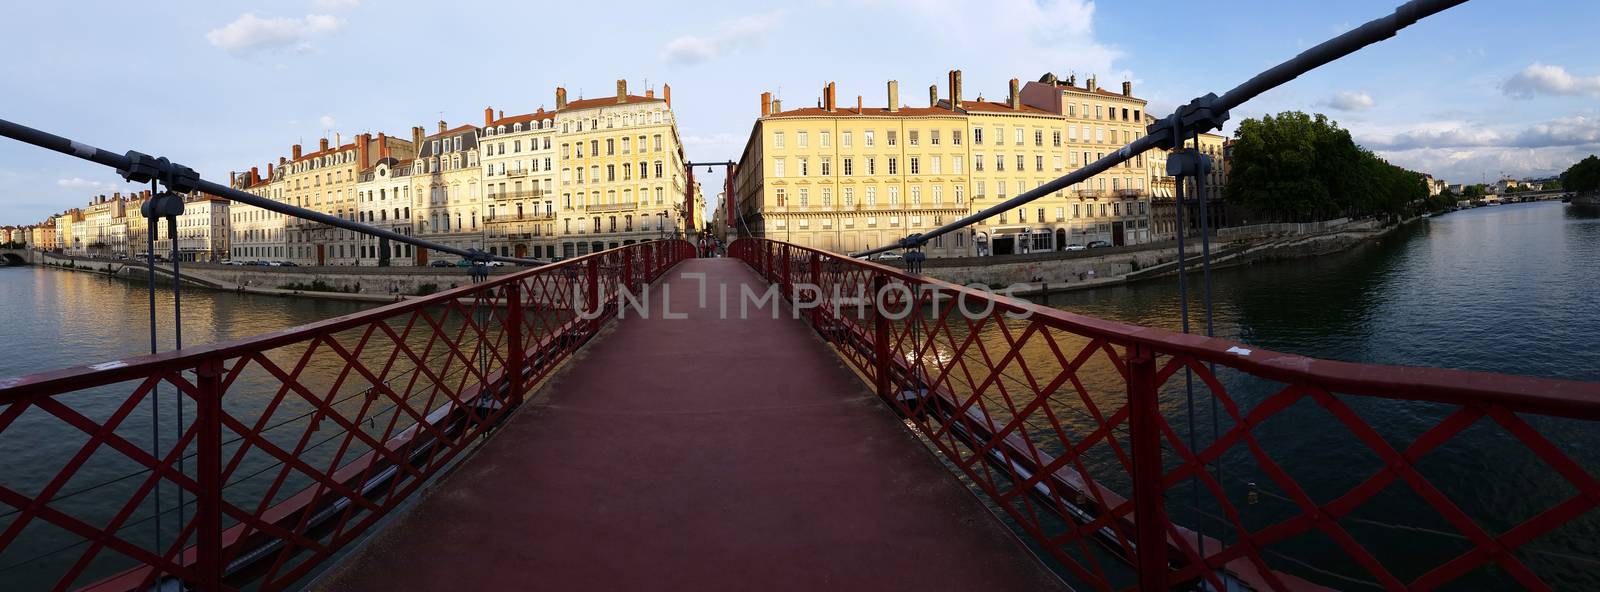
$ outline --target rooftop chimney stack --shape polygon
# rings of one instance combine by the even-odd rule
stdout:
[[[371,165],[369,158],[370,152],[371,137],[369,133],[362,133],[357,136],[356,141],[356,147],[358,155],[359,166],[363,168]]]
[[[898,93],[898,80],[891,80],[887,82],[887,89],[888,111],[892,113],[898,112],[900,105]]]
[[[1097,89],[1097,83],[1095,78],[1091,76],[1087,79],[1086,83],[1086,87],[1088,91],[1093,92]]]
[[[230,187],[234,187],[237,183],[237,176],[236,172],[230,171]]]
[[[782,113],[781,99],[773,98],[771,108],[773,113]]]
[[[493,115],[494,111],[493,111],[492,107],[486,107],[484,111],[484,126],[487,127],[491,125],[494,118]]]
[[[437,124],[438,128],[438,133],[444,133],[447,129],[447,123],[443,120],[439,120]]]
[[[567,92],[565,88],[561,87],[556,87],[556,110],[565,109],[567,102]]]
[[[1122,84],[1122,95],[1130,97],[1132,96],[1132,85],[1131,81],[1124,81]]]
[[[329,148],[329,139],[324,137],[319,140],[319,151],[327,151]]]
[[[251,167],[250,172],[250,178],[249,180],[252,185],[259,182],[260,180],[259,170],[258,167]],[[269,165],[269,171],[270,169],[270,163]]]
[[[949,72],[950,98],[949,102],[953,110],[962,106],[962,74],[960,70],[953,70]]]
[[[857,114],[861,114],[864,108],[863,105],[863,96],[858,94],[857,99]]]
[[[663,99],[669,109],[671,106],[671,92],[670,85],[666,84],[663,84]]]
[[[1020,109],[1019,79],[1014,78],[1009,81],[1008,106],[1012,109]]]
[[[379,145],[378,148],[378,156],[380,160],[388,158],[390,156],[386,133],[380,132],[377,140]]]
[[[836,90],[835,83],[831,81],[825,86],[823,93],[823,107],[825,111],[832,112],[836,111],[836,98],[835,94]]]
[[[301,157],[302,153],[302,148],[300,144],[293,144],[291,153],[293,159],[297,160]]]
[[[645,98],[655,98],[655,93],[653,88],[647,88],[645,92]]]
[[[412,129],[412,140],[415,147],[420,151],[423,144],[424,132],[423,128],[420,126],[414,126]]]
[[[272,180],[274,176],[275,165],[269,162],[267,169],[267,180]]]
[[[772,114],[771,107],[772,96],[770,92],[763,92],[761,95],[761,108],[760,115],[764,117]]]
[[[933,107],[937,105],[938,97],[937,84],[929,86],[929,106]]]
[[[503,119],[504,118],[504,114],[503,110],[498,110],[497,113],[497,118]]]
[[[617,92],[616,97],[616,102],[622,104],[627,102],[627,83],[625,79],[620,79],[616,81],[616,88]]]

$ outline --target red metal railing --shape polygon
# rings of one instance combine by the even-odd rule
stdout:
[[[1549,589],[1555,579],[1561,587],[1592,588],[1600,481],[1594,476],[1598,452],[1570,455],[1568,437],[1547,437],[1547,431],[1575,423],[1577,429],[1550,433],[1591,435],[1600,416],[1600,384],[1309,359],[1222,340],[1100,320],[915,275],[883,265],[771,240],[740,239],[729,250],[777,286],[813,326],[906,423],[1067,573],[1087,586],[1270,590],[1366,586],[1385,589],[1433,589],[1445,585]],[[1486,445],[1485,463],[1536,460],[1549,467],[1540,478],[1498,497],[1482,493],[1508,467],[1455,466],[1455,473],[1439,473],[1434,457],[1473,458],[1475,448]],[[1553,558],[1577,561],[1579,568],[1535,571]],[[1538,507],[1509,512],[1505,506],[1539,500]],[[1559,539],[1556,551],[1531,544],[1538,539]],[[1287,461],[1310,458],[1329,466],[1304,467]],[[1377,420],[1404,418],[1405,431]],[[1389,521],[1368,515],[1383,509]]]
[[[142,590],[177,579],[195,590],[280,589],[294,585],[360,535],[502,421],[527,392],[594,334],[615,308],[595,303],[615,298],[622,285],[636,290],[694,252],[688,241],[674,240],[630,245],[335,319],[241,340],[0,381],[0,442],[25,438],[42,452],[8,462],[8,474],[0,480],[0,557],[15,557],[49,547],[58,552],[19,563],[27,570],[4,575],[5,589],[55,589]],[[60,468],[30,477],[21,469],[48,463]],[[174,413],[176,396],[185,398],[191,413],[181,419]],[[152,427],[151,403],[161,403],[161,427]],[[151,401],[164,386],[166,401]],[[165,492],[165,508],[152,501]]]

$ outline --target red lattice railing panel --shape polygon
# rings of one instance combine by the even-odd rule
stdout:
[[[0,381],[0,445],[12,467],[26,467],[0,478],[0,577],[9,589],[143,590],[168,581],[207,591],[241,587],[270,591],[294,587],[453,462],[515,409],[527,392],[591,337],[614,311],[608,305],[624,285],[639,288],[694,252],[685,241],[661,241],[626,246],[335,319],[237,341]]]
[[[992,508],[1032,539],[1071,581],[1093,588],[1196,587],[1272,590],[1322,588],[1432,589],[1450,585],[1479,588],[1588,589],[1600,586],[1599,442],[1593,428],[1600,415],[1600,384],[1455,371],[1334,362],[1270,352],[1232,342],[1094,319],[774,240],[740,239],[729,251],[779,287],[819,333],[951,468],[988,498]]]

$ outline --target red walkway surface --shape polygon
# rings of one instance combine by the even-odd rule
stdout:
[[[629,590],[830,589],[1034,590],[1061,588],[1060,583],[929,454],[802,323],[785,312],[774,321],[768,308],[738,320],[739,284],[764,287],[751,270],[733,259],[686,261],[665,279],[673,313],[688,313],[689,320],[629,317],[600,339],[511,420],[482,448],[358,551],[312,585],[325,590]],[[729,319],[719,319],[717,285],[729,285]],[[699,311],[700,283],[682,273],[706,273],[707,308]],[[651,296],[658,314],[662,284]]]

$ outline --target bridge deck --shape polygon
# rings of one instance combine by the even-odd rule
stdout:
[[[775,320],[767,306],[747,320],[737,319],[739,286],[765,287],[747,267],[732,259],[686,261],[655,287],[651,319],[622,319],[547,389],[548,398],[532,401],[477,453],[313,587],[328,590],[694,589],[869,589],[1015,590],[1060,588],[1061,584],[934,459],[824,346],[786,312]],[[689,320],[663,320],[659,310],[663,284],[670,289],[671,311],[688,313]],[[716,302],[718,284],[729,285],[729,318],[721,320]],[[698,309],[701,282],[681,276],[688,271],[707,274],[707,309]]]

